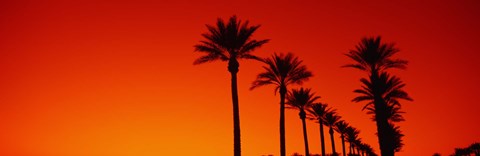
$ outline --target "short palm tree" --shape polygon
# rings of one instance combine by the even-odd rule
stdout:
[[[370,38],[363,38],[354,50],[348,51],[350,52],[345,55],[355,61],[355,63],[346,65],[343,67],[352,67],[367,72],[369,76],[369,80],[365,79],[360,80],[364,83],[369,82],[372,88],[368,88],[372,96],[369,103],[372,104],[375,110],[375,119],[377,127],[378,138],[382,156],[393,156],[394,152],[393,145],[388,142],[386,133],[388,125],[388,120],[385,114],[386,106],[389,100],[383,98],[382,88],[387,88],[379,82],[380,74],[384,71],[391,68],[396,68],[405,69],[408,62],[404,60],[391,58],[393,55],[399,52],[399,49],[395,47],[395,45],[391,43],[384,43],[381,41],[381,37],[372,37]],[[354,100],[357,101],[364,101],[362,100]]]
[[[367,156],[371,155],[372,152],[373,154],[373,149],[369,144],[363,143],[361,145],[360,143],[360,148],[361,154],[362,156],[367,155]]]
[[[286,156],[285,137],[285,98],[287,91],[287,86],[296,84],[301,85],[303,82],[308,80],[313,74],[309,71],[308,71],[305,65],[302,65],[302,61],[300,60],[291,53],[287,53],[286,55],[282,53],[278,55],[275,53],[269,58],[264,59],[263,61],[267,65],[262,67],[266,70],[259,74],[256,79],[253,83],[251,89],[262,86],[269,85],[275,85],[275,93],[278,91],[280,95],[280,150],[281,156]]]
[[[195,51],[203,53],[204,55],[194,61],[194,64],[200,64],[219,60],[222,61],[228,61],[228,70],[231,75],[231,88],[233,108],[234,128],[234,156],[241,156],[240,126],[239,107],[237,85],[237,74],[239,70],[239,64],[238,59],[259,59],[251,53],[256,49],[260,47],[269,41],[268,39],[260,40],[251,39],[253,34],[261,25],[250,26],[248,21],[244,22],[238,20],[236,16],[232,16],[227,22],[219,18],[217,21],[216,26],[206,25],[208,29],[207,33],[201,35],[205,38],[200,43],[194,46]]]
[[[320,127],[320,132],[321,150],[323,156],[325,156],[326,155],[325,150],[324,131],[323,126],[325,114],[326,114],[331,111],[327,104],[320,103],[316,103],[312,105],[311,106],[309,110],[308,108],[308,110],[313,117],[311,118],[319,123]]]
[[[355,142],[358,138],[358,136],[360,132],[359,130],[353,127],[349,126],[348,128],[347,126],[346,133],[346,141],[348,141],[350,146],[349,153],[349,154],[354,154],[355,150],[354,152],[355,145],[354,144]],[[353,153],[352,152],[353,150]]]
[[[287,96],[287,104],[292,108],[300,110],[299,114],[300,118],[302,121],[303,133],[304,137],[305,153],[306,156],[310,156],[309,155],[308,141],[305,118],[306,120],[306,109],[311,105],[316,102],[316,100],[320,98],[320,97],[315,95],[315,93],[311,92],[311,89],[299,88],[301,89],[293,89]]]
[[[334,131],[333,129],[335,125],[340,119],[341,117],[337,115],[336,111],[335,110],[331,110],[331,111],[326,113],[324,117],[325,125],[329,127],[329,132],[331,140],[332,149],[332,153],[335,154],[336,154],[334,138]]]
[[[354,141],[355,149],[357,150],[357,154],[360,155],[361,153],[360,152],[360,148],[362,144],[363,143],[361,138],[356,138],[358,139]]]
[[[349,127],[348,123],[343,120],[339,121],[335,124],[335,125],[334,129],[339,133],[340,133],[341,140],[342,142],[342,146],[343,156],[346,156],[345,143],[345,135],[347,128],[348,127]]]

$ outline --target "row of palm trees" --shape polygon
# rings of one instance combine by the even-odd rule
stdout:
[[[302,121],[306,154],[310,153],[309,150],[307,133],[306,128],[306,119],[316,120],[320,125],[322,155],[325,155],[324,137],[323,126],[329,127],[329,131],[332,144],[332,152],[336,154],[333,134],[335,130],[343,135],[345,131],[338,131],[350,128],[346,122],[340,119],[341,117],[337,114],[335,109],[329,108],[327,104],[323,104],[315,101],[321,97],[315,95],[310,89],[301,88],[299,89],[294,89],[289,92],[287,92],[289,86],[293,84],[301,84],[313,75],[306,67],[299,58],[290,53],[285,54],[281,53],[281,54],[274,53],[270,58],[262,59],[265,64],[263,73],[258,74],[257,79],[252,84],[251,90],[261,86],[272,85],[275,87],[275,92],[279,91],[280,97],[280,130],[281,154],[285,153],[285,122],[285,117],[284,112],[285,108],[285,104],[287,104],[292,108],[298,109],[300,118]],[[345,141],[343,137],[341,141]],[[345,154],[345,149],[343,153]]]
[[[363,153],[369,155],[375,155],[368,144],[362,144],[358,136],[358,130],[348,126],[345,121],[341,121],[335,110],[322,103],[316,102],[319,98],[309,89],[302,88],[298,89],[288,89],[292,85],[300,85],[314,75],[292,53],[282,54],[273,54],[270,58],[262,59],[250,54],[256,49],[267,43],[268,39],[257,40],[252,38],[252,34],[261,26],[257,25],[250,26],[248,21],[244,22],[238,20],[236,16],[232,16],[227,22],[219,18],[215,26],[207,25],[208,32],[201,35],[206,39],[194,46],[196,51],[206,54],[195,60],[194,65],[219,60],[228,62],[228,70],[231,75],[231,83],[234,125],[234,156],[241,156],[240,142],[240,123],[237,84],[237,74],[239,70],[239,64],[238,59],[251,59],[265,62],[264,72],[260,73],[252,84],[251,89],[267,85],[275,85],[275,92],[280,93],[280,152],[281,156],[286,156],[285,137],[285,105],[299,110],[299,116],[302,121],[305,146],[305,154],[309,156],[308,142],[306,128],[306,119],[311,119],[319,122],[321,135],[322,149],[322,155],[325,155],[323,129],[324,125],[328,127],[332,144],[332,152],[336,154],[333,134],[335,130],[341,134],[343,154],[346,155],[344,141],[350,142],[351,155],[357,150],[357,154]],[[356,102],[370,101],[363,109],[368,109],[368,113],[373,114],[376,122],[382,155],[389,155],[389,149],[397,150],[401,148],[403,135],[397,126],[392,123],[402,121],[399,99],[412,100],[402,89],[404,85],[399,78],[390,75],[384,71],[390,68],[404,68],[407,62],[403,60],[391,60],[391,56],[398,51],[393,45],[380,43],[380,37],[363,39],[356,49],[346,55],[356,61],[356,64],[350,64],[345,66],[361,69],[368,72],[370,79],[360,79],[363,84],[362,89],[353,91],[362,95],[352,100]]]
[[[376,155],[370,145],[363,143],[359,137],[359,130],[349,125],[348,123],[341,119],[336,110],[328,106],[328,104],[317,102],[315,101],[321,97],[315,95],[310,89],[301,88],[299,89],[294,89],[288,94],[287,99],[287,104],[292,107],[299,110],[299,115],[302,122],[305,146],[305,155],[309,155],[309,151],[305,119],[309,119],[318,122],[320,126],[321,151],[323,156],[326,156],[325,150],[325,146],[323,126],[329,127],[328,133],[329,131],[332,148],[332,155],[338,155],[336,151],[334,137],[334,130],[340,134],[340,138],[342,142],[342,146],[343,156],[346,156],[345,141],[347,141],[350,145],[349,151],[349,155],[364,155],[371,156]]]

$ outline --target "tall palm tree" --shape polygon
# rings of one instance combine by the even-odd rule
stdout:
[[[272,85],[276,86],[275,93],[278,91],[280,95],[280,150],[281,156],[286,156],[285,137],[285,98],[287,91],[287,86],[295,84],[301,85],[303,82],[308,80],[313,74],[309,71],[308,71],[305,65],[302,65],[302,61],[300,60],[291,53],[287,53],[286,55],[282,53],[278,55],[275,53],[269,58],[263,60],[267,66],[262,67],[266,70],[259,74],[256,79],[253,83],[251,89],[262,86],[268,85]]]
[[[350,67],[362,70],[367,72],[369,76],[369,80],[364,79],[360,80],[364,83],[367,82],[371,83],[370,93],[372,93],[372,99],[370,99],[370,104],[374,105],[375,111],[375,119],[377,127],[378,138],[382,156],[394,156],[394,151],[393,146],[391,141],[387,140],[387,135],[385,134],[388,128],[388,120],[385,115],[386,104],[388,100],[383,98],[381,90],[385,87],[379,82],[380,73],[388,69],[393,68],[405,69],[408,62],[404,60],[391,58],[393,55],[399,52],[399,49],[392,43],[385,43],[381,41],[381,37],[372,37],[370,38],[363,38],[354,50],[349,51],[346,55],[347,56],[355,61],[355,63],[346,65],[343,67]]]
[[[305,118],[306,120],[306,109],[312,105],[316,100],[320,98],[320,97],[315,95],[309,88],[305,89],[303,87],[299,89],[293,89],[287,96],[287,104],[292,108],[298,109],[300,111],[299,114],[300,118],[302,121],[303,133],[304,137],[305,153],[306,156],[310,156],[309,155],[308,141]]]
[[[362,78],[361,80],[363,84],[362,89],[353,90],[355,92],[361,94],[351,101],[360,102],[367,101],[367,104],[362,108],[368,110],[367,113],[369,114],[373,114],[373,118],[377,124],[377,135],[381,136],[381,141],[383,145],[383,151],[381,145],[382,155],[386,155],[390,156],[394,154],[395,150],[395,139],[390,131],[391,131],[390,122],[396,122],[404,120],[399,109],[401,105],[399,101],[401,99],[412,101],[411,97],[402,89],[405,85],[399,78],[395,76],[391,76],[385,72],[381,72],[378,76],[374,81]]]
[[[345,134],[347,130],[347,127],[349,127],[348,123],[343,120],[342,120],[338,122],[337,122],[334,127],[337,132],[340,133],[342,144],[342,146],[343,156],[346,156],[345,143]]]
[[[350,155],[356,153],[355,152],[354,150],[355,146],[354,143],[358,138],[358,136],[360,132],[359,130],[353,127],[349,126],[350,127],[347,127],[346,131],[345,135],[346,133],[346,141],[348,141],[350,146],[349,153]],[[353,153],[352,152],[353,150]]]
[[[326,113],[324,117],[325,125],[329,127],[329,132],[331,140],[332,149],[332,153],[335,154],[336,154],[334,138],[334,131],[333,129],[335,125],[340,119],[341,117],[337,115],[336,111],[335,110],[331,110],[331,111]]]
[[[316,103],[312,105],[311,106],[309,110],[308,108],[308,110],[313,117],[311,118],[314,120],[318,121],[318,122],[320,126],[320,134],[321,146],[322,156],[324,156],[326,155],[325,150],[324,131],[323,126],[325,114],[326,114],[331,111],[327,104],[320,103]]]
[[[256,49],[260,47],[269,41],[268,39],[258,40],[252,39],[253,33],[261,26],[259,25],[250,26],[248,21],[244,22],[238,20],[236,16],[232,16],[227,22],[219,18],[217,21],[216,26],[206,25],[208,32],[203,34],[204,40],[200,41],[200,43],[194,46],[196,52],[204,53],[204,55],[195,60],[193,64],[200,64],[219,60],[222,61],[228,61],[228,70],[231,75],[231,88],[233,108],[234,130],[234,156],[241,156],[240,126],[239,107],[237,85],[237,74],[239,70],[239,64],[238,59],[259,59],[251,53]]]

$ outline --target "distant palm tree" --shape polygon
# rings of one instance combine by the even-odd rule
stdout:
[[[337,122],[334,127],[337,132],[340,133],[342,144],[342,146],[343,156],[346,156],[345,143],[345,135],[347,128],[348,126],[349,128],[348,122],[347,124],[344,120],[340,120],[342,121]]]
[[[327,104],[318,103],[314,103],[316,104],[311,105],[310,109],[308,109],[308,110],[313,117],[311,118],[314,120],[318,121],[318,122],[320,126],[320,133],[321,147],[322,155],[324,156],[326,155],[325,150],[324,131],[323,126],[325,114],[326,114],[331,111]]]
[[[305,118],[306,118],[306,109],[312,105],[316,100],[320,98],[320,97],[315,95],[315,93],[311,92],[311,89],[307,88],[308,89],[301,88],[299,89],[293,89],[287,96],[287,104],[292,108],[298,109],[300,111],[299,115],[301,120],[302,120],[303,133],[304,137],[305,153],[306,156],[309,156],[308,140],[307,133]]]
[[[362,139],[361,138],[357,138],[353,143],[355,146],[356,151],[357,149],[357,154],[360,155],[360,147],[362,144]]]
[[[224,61],[228,61],[228,70],[231,75],[231,88],[233,108],[234,128],[234,156],[241,156],[240,126],[239,107],[237,85],[237,74],[239,70],[239,64],[238,59],[259,59],[250,53],[269,41],[268,39],[260,40],[251,39],[253,34],[261,25],[250,26],[248,21],[242,23],[242,21],[238,20],[236,16],[232,16],[227,23],[223,20],[218,18],[216,26],[206,25],[208,29],[208,33],[201,34],[206,39],[199,42],[201,43],[194,46],[196,51],[206,54],[194,61],[194,64],[200,64],[217,60]]]
[[[360,145],[362,152],[362,156],[365,155],[369,156],[372,155],[373,152],[374,154],[373,149],[369,144],[363,143]]]
[[[329,127],[329,132],[331,140],[332,149],[332,153],[336,153],[335,147],[334,136],[334,131],[333,129],[335,125],[340,119],[341,117],[337,115],[336,111],[335,110],[331,110],[331,111],[326,113],[324,117],[325,125]]]
[[[366,105],[373,105],[377,127],[378,138],[382,156],[393,156],[394,154],[393,142],[387,138],[386,132],[388,128],[388,120],[385,112],[389,99],[385,99],[385,95],[388,90],[385,90],[385,84],[379,83],[380,73],[391,68],[396,68],[405,69],[408,62],[400,59],[392,59],[393,55],[399,52],[395,45],[381,42],[381,37],[372,37],[370,38],[363,38],[354,50],[349,51],[346,55],[347,56],[355,61],[355,63],[346,65],[343,67],[350,67],[366,71],[369,75],[369,80],[365,79],[360,80],[365,84],[371,84],[362,90],[356,90],[355,92],[369,95],[368,99],[360,98],[353,99],[357,102],[367,100],[371,101]],[[397,98],[410,99],[405,92],[391,92],[397,95],[403,94]],[[388,88],[394,90],[396,88]]]
[[[360,131],[353,127],[349,126],[350,127],[347,127],[346,131],[345,135],[346,133],[346,139],[349,143],[350,146],[349,153],[350,154],[355,154],[354,148],[355,148],[354,142],[358,139],[358,134],[359,136]],[[353,153],[352,152],[353,150]]]
[[[300,60],[291,53],[287,53],[285,56],[282,52],[279,56],[276,52],[271,58],[267,58],[263,61],[267,66],[262,67],[266,70],[259,74],[256,79],[253,83],[251,89],[262,86],[267,85],[272,85],[276,86],[275,91],[280,93],[280,150],[281,156],[286,156],[285,137],[285,98],[287,91],[287,87],[290,85],[297,84],[301,85],[303,82],[308,80],[313,74],[309,71],[308,71],[305,65],[302,65],[302,61]]]

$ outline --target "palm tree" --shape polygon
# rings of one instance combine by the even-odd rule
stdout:
[[[355,146],[354,150],[355,148],[357,150],[357,154],[360,155],[360,147],[362,143],[362,139],[361,138],[357,138],[353,143]]]
[[[308,71],[305,65],[302,65],[302,61],[300,60],[291,53],[277,55],[276,53],[270,57],[263,60],[267,66],[262,67],[266,70],[259,74],[256,79],[253,83],[251,89],[262,86],[268,85],[272,85],[276,86],[275,93],[278,91],[280,94],[280,150],[281,156],[286,156],[285,137],[285,97],[287,92],[287,88],[289,85],[296,84],[301,85],[303,82],[308,80],[313,74],[309,71]]]
[[[331,140],[332,149],[332,153],[336,153],[335,147],[334,136],[334,132],[333,128],[338,121],[340,120],[340,116],[338,116],[335,110],[331,110],[331,111],[326,113],[324,117],[325,125],[329,127],[329,132]]]
[[[385,43],[381,42],[381,37],[373,37],[369,38],[363,38],[354,50],[349,51],[346,55],[347,56],[355,61],[355,63],[346,65],[343,67],[350,67],[359,69],[368,73],[370,78],[369,80],[365,79],[360,80],[365,84],[370,84],[366,89],[364,85],[363,90],[355,90],[355,92],[363,94],[369,94],[370,98],[356,98],[356,102],[367,100],[371,101],[366,105],[373,105],[377,127],[378,138],[380,146],[381,154],[383,156],[393,156],[394,152],[392,145],[393,143],[386,139],[387,135],[385,134],[388,126],[388,120],[385,115],[386,103],[390,100],[383,98],[386,92],[382,92],[382,85],[379,81],[380,73],[388,69],[393,68],[405,69],[408,62],[400,59],[392,59],[393,55],[399,52],[394,43]],[[394,94],[402,96],[396,98],[410,99],[403,90],[402,92],[391,92]],[[393,88],[388,88],[394,90],[400,90]],[[404,86],[402,86],[396,86],[400,88]]]
[[[233,108],[234,128],[234,156],[241,156],[240,126],[239,107],[237,85],[237,74],[239,70],[239,64],[238,59],[259,59],[250,53],[260,47],[269,41],[268,39],[260,40],[251,39],[253,34],[261,25],[250,26],[248,21],[244,22],[238,20],[236,16],[231,16],[227,24],[224,20],[219,18],[217,21],[216,26],[206,25],[208,29],[207,33],[202,34],[205,40],[200,41],[200,43],[194,46],[195,51],[204,53],[205,54],[194,61],[194,64],[200,64],[219,60],[222,61],[228,61],[228,70],[231,75],[231,88]]]
[[[305,156],[309,156],[308,140],[306,126],[305,117],[306,119],[306,109],[312,105],[316,100],[320,98],[320,97],[315,95],[309,88],[305,89],[303,87],[299,89],[293,89],[287,96],[287,104],[292,108],[300,110],[299,114],[300,118],[302,121],[304,140],[305,150]]]
[[[324,117],[326,113],[331,111],[327,104],[318,103],[314,103],[316,104],[311,105],[310,109],[308,109],[308,110],[313,117],[311,118],[314,120],[318,121],[318,122],[320,126],[320,131],[321,147],[322,155],[324,156],[326,155],[325,150],[324,132],[323,125],[324,121]]]
[[[355,146],[354,148],[354,143],[358,138],[358,134],[359,136],[360,131],[353,127],[349,126],[350,127],[347,127],[346,131],[345,135],[346,133],[346,139],[349,143],[350,145],[349,154],[353,154],[356,152],[354,150]],[[353,153],[352,152],[353,149]]]
[[[348,122],[347,124],[344,120],[340,120],[342,121],[337,122],[334,127],[337,132],[340,133],[342,144],[342,146],[343,156],[346,156],[345,143],[345,135],[347,128],[348,126],[349,128]]]
[[[363,143],[361,145],[362,152],[362,156],[364,155],[364,154],[368,156],[373,155],[374,155],[374,153],[373,149],[369,144]]]
[[[368,103],[362,108],[368,110],[367,114],[373,114],[373,118],[377,124],[377,135],[381,136],[381,142],[385,145],[389,145],[383,148],[382,155],[393,155],[395,151],[395,141],[390,132],[390,122],[396,122],[404,120],[399,109],[401,105],[400,104],[399,99],[409,100],[410,101],[412,100],[406,92],[402,90],[405,85],[399,78],[395,76],[390,76],[387,72],[383,72],[378,75],[378,77],[373,81],[362,78],[361,80],[363,84],[362,88],[353,91],[362,95],[356,97],[351,101],[358,102],[367,101]],[[384,122],[387,125],[383,125]]]
[[[366,71],[369,75],[369,80],[365,79],[360,80],[365,84],[370,84],[366,89],[364,85],[363,90],[355,90],[355,92],[363,94],[369,94],[370,97],[366,98],[356,98],[356,102],[367,100],[371,101],[366,105],[373,105],[377,127],[378,138],[382,156],[394,156],[394,149],[391,141],[387,140],[386,132],[388,128],[388,120],[385,114],[386,106],[389,100],[384,97],[386,93],[384,89],[399,90],[394,88],[390,88],[379,82],[380,74],[387,69],[394,68],[405,69],[408,62],[400,59],[392,59],[393,55],[399,52],[393,43],[385,43],[381,42],[381,37],[372,37],[370,38],[363,38],[354,50],[349,51],[346,55],[347,56],[355,61],[355,63],[346,65],[343,67],[350,67]],[[402,99],[409,99],[405,92],[391,92],[394,94],[398,95],[402,94],[404,96],[396,97]]]

